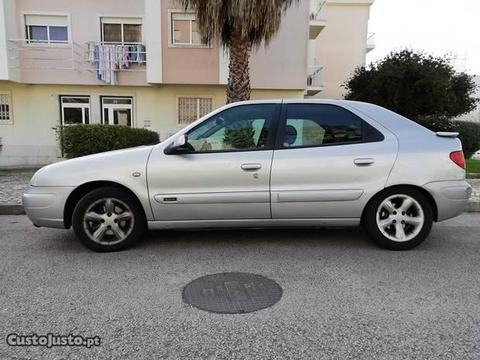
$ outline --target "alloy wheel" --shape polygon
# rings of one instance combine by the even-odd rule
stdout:
[[[104,245],[115,245],[125,240],[130,234],[134,227],[134,218],[133,213],[129,206],[122,201],[114,198],[105,198],[96,201],[88,207],[83,218],[83,227],[88,237],[95,242]]]
[[[377,225],[382,234],[389,239],[396,242],[406,242],[415,238],[421,231],[425,222],[425,216],[423,210],[418,201],[408,195],[402,194],[398,194],[389,197],[384,200],[377,209],[376,218]]]

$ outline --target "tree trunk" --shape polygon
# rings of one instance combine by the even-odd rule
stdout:
[[[251,47],[248,41],[240,35],[233,35],[230,47],[230,51],[229,74],[227,90],[227,103],[231,103],[239,101],[249,100],[251,93],[249,68],[249,64],[251,49]]]

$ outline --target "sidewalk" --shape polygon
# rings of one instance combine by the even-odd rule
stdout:
[[[0,215],[17,215],[24,214],[23,208],[21,205],[21,193],[27,188],[29,181],[37,169],[21,169],[19,170],[0,170]]]
[[[21,170],[0,170],[0,215],[24,213],[21,207],[21,195],[23,191],[28,185],[28,183],[33,174],[35,173],[36,169],[25,169]],[[473,189],[469,211],[480,211],[480,179],[468,179],[467,181],[472,185]]]

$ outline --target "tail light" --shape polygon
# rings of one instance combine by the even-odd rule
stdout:
[[[464,151],[457,151],[450,153],[450,159],[457,165],[463,169],[467,168],[466,167],[465,158],[463,152]]]

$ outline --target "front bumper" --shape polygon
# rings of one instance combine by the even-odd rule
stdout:
[[[22,194],[22,201],[25,212],[34,225],[42,227],[65,228],[64,221],[64,212],[65,204],[74,187],[37,187],[31,186]]]
[[[464,180],[454,181],[438,181],[425,184],[424,187],[432,196],[436,202],[438,213],[438,217],[437,221],[443,221],[457,216],[463,213],[468,203],[468,201],[472,193],[472,187]]]

